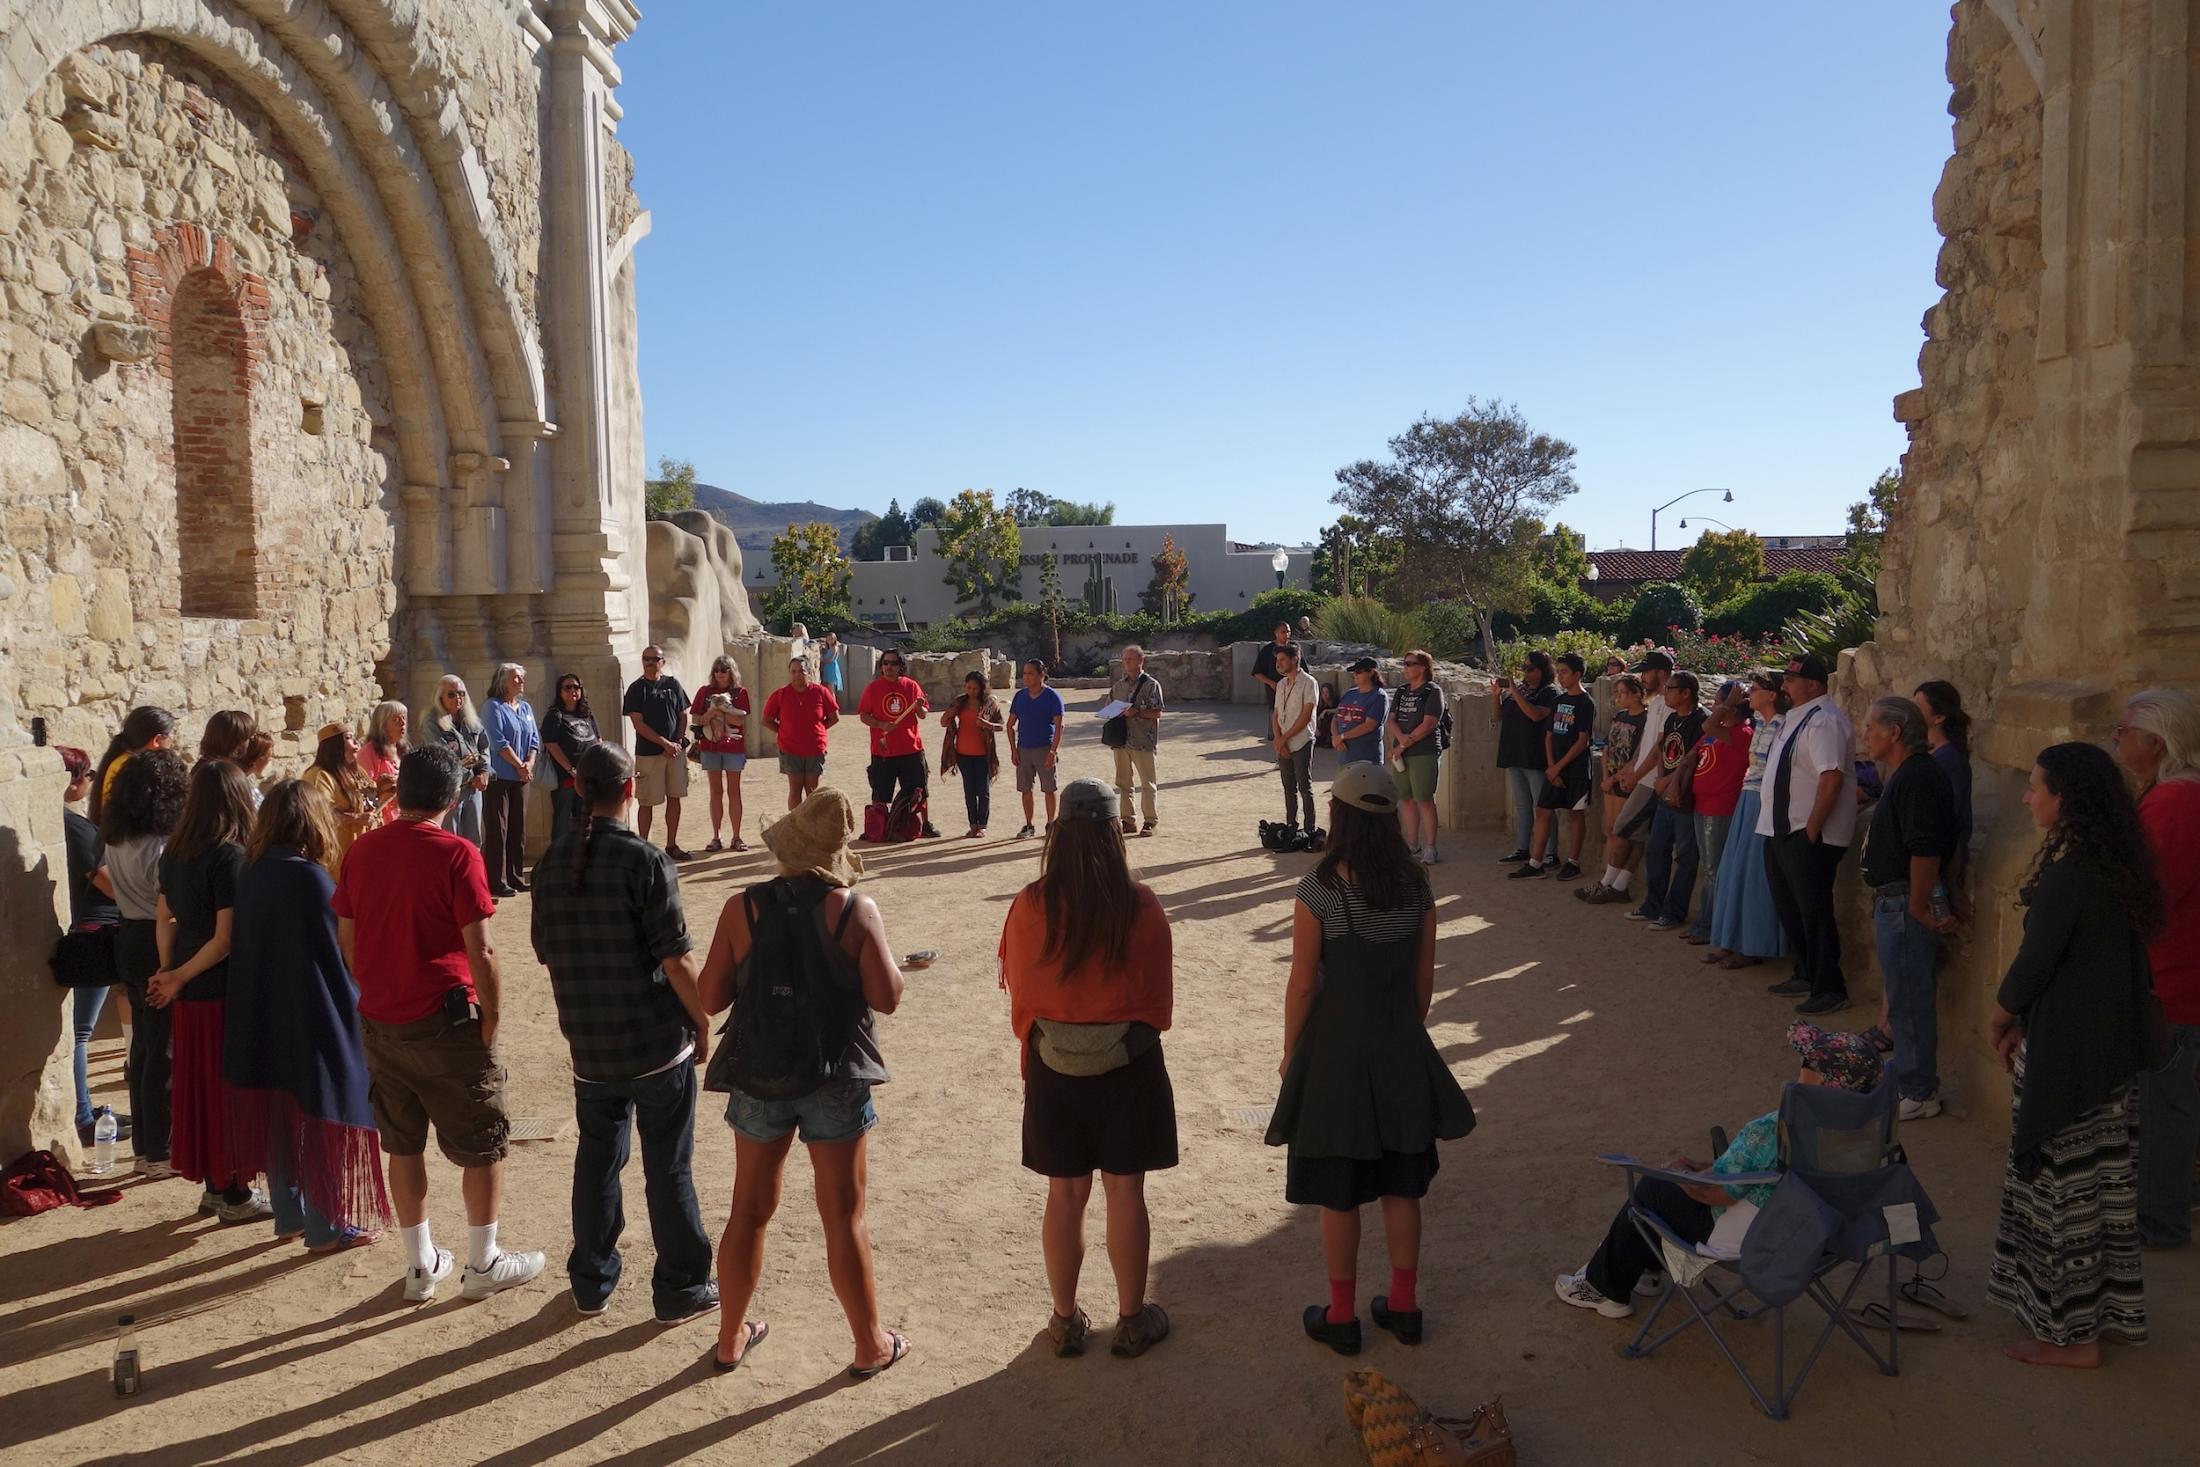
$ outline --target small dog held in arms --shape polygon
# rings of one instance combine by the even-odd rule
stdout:
[[[730,739],[738,725],[739,715],[729,693],[720,692],[711,695],[706,703],[704,717],[705,737],[713,742],[722,742]]]

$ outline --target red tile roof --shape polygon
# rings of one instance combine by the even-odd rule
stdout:
[[[1685,550],[1623,550],[1589,551],[1589,561],[1599,569],[1599,583],[1667,581],[1679,580]],[[1767,576],[1776,576],[1792,571],[1838,572],[1844,551],[1837,548],[1809,549],[1766,548],[1764,554]]]

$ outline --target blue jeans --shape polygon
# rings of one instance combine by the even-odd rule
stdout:
[[[640,1135],[646,1202],[656,1259],[652,1275],[652,1305],[659,1318],[682,1318],[704,1302],[711,1282],[713,1248],[702,1227],[692,1179],[693,1117],[698,1086],[696,1066],[685,1061],[657,1074],[619,1082],[574,1081],[579,1137],[575,1155],[572,1206],[574,1240],[567,1267],[574,1299],[582,1308],[594,1308],[609,1298],[621,1275],[622,1261],[617,1247],[624,1225],[621,1174],[629,1158],[629,1117]]]
[[[1733,819],[1732,814],[1716,816],[1697,814],[1691,817],[1694,842],[1698,855],[1701,877],[1697,915],[1689,930],[1692,935],[1708,941],[1713,920],[1719,869]]]
[[[2200,1026],[2170,1024],[2171,1060],[2160,1069],[2142,1073],[2139,1079],[2139,1220],[2142,1242],[2157,1247],[2180,1247],[2190,1241],[2194,1151],[2200,1143],[2200,1091],[2195,1088],[2196,1069],[2200,1069]]]
[[[441,823],[443,828],[459,835],[479,848],[482,838],[482,793],[468,780],[463,785],[457,802]]]
[[[326,1247],[340,1240],[344,1233],[307,1202],[293,1179],[278,1171],[276,1155],[271,1151],[269,1159],[268,1198],[273,1211],[274,1231],[278,1239],[293,1237],[301,1233],[308,1248]]]
[[[90,1126],[95,1118],[88,1085],[88,1045],[108,996],[108,987],[77,987],[72,990],[73,1008],[73,1045],[72,1066],[76,1103],[75,1122],[80,1128]]]
[[[1901,1098],[1919,1100],[1937,1095],[1937,1031],[1936,936],[1910,916],[1907,889],[1875,895],[1873,906],[1877,950],[1886,990],[1894,1050],[1890,1066]]]
[[[1646,849],[1644,899],[1638,911],[1647,918],[1677,926],[1686,920],[1699,860],[1692,815],[1674,810],[1659,800],[1655,803]]]
[[[1516,849],[1525,851],[1530,849],[1537,805],[1548,782],[1542,769],[1512,768],[1505,771],[1510,792],[1516,827]],[[1548,833],[1544,856],[1555,861],[1557,850],[1557,821],[1554,817]]]

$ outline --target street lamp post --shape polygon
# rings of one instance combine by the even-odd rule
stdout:
[[[1667,508],[1697,494],[1706,493],[1721,493],[1723,502],[1730,503],[1734,501],[1731,489],[1721,490],[1715,486],[1686,492],[1654,508],[1652,513],[1650,550],[1655,551],[1657,547],[1657,515]]]
[[[1271,558],[1271,564],[1276,576],[1276,583],[1279,590],[1285,588],[1289,562],[1288,552],[1279,546],[1274,552]]]
[[[1715,518],[1699,515],[1692,517],[1702,522],[1718,526],[1722,529],[1732,533],[1734,527],[1721,520]],[[1684,530],[1690,527],[1690,519],[1684,517],[1679,523],[1679,527]]]

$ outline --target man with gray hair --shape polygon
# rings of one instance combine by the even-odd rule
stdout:
[[[1134,644],[1126,647],[1121,656],[1123,673],[1111,686],[1111,700],[1127,705],[1122,715],[1124,743],[1111,744],[1121,833],[1151,836],[1157,827],[1157,801],[1156,756],[1159,723],[1165,699],[1158,680],[1145,671],[1144,649]],[[1134,822],[1134,814],[1142,811],[1143,827]],[[1138,795],[1140,811],[1134,811],[1134,792]]]
[[[1922,716],[1910,698],[1882,697],[1870,707],[1862,733],[1865,750],[1882,770],[1882,791],[1863,843],[1862,872],[1871,894],[1877,947],[1895,1045],[1890,1067],[1899,1091],[1899,1117],[1906,1122],[1939,1115],[1935,968],[1938,938],[1956,929],[1939,887],[1944,864],[1955,853],[1958,825],[1953,785],[1939,763],[1929,756],[1927,730]]]

